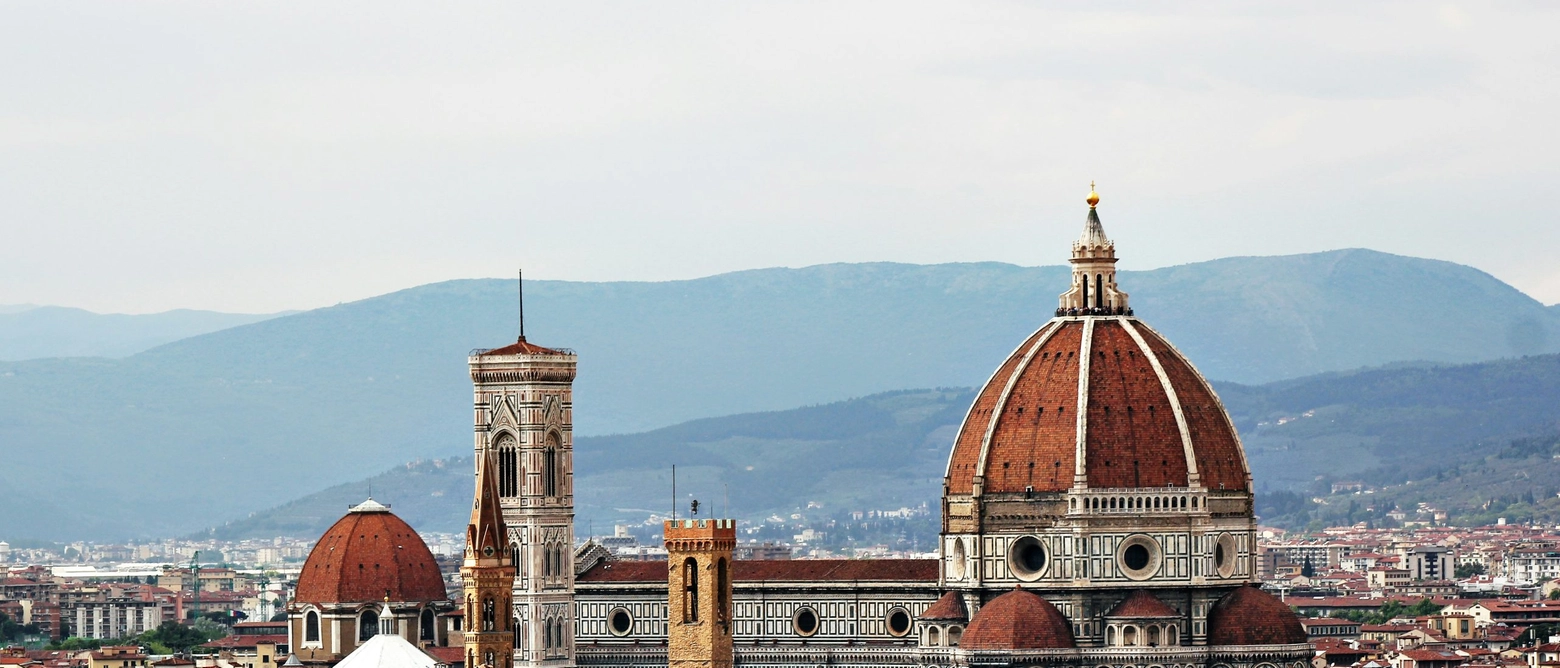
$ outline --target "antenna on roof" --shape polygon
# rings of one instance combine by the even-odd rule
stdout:
[[[677,497],[676,490],[676,476],[675,463],[672,467],[671,487],[672,489],[672,520],[675,524],[676,518]]]
[[[517,270],[518,313],[519,325],[519,335],[518,342],[525,342],[524,325],[523,285],[523,268]]]

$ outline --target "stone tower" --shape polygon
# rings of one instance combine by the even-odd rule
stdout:
[[[732,555],[735,545],[735,521],[730,519],[668,520],[664,525],[665,546],[668,552],[668,634],[667,657],[669,668],[731,668],[733,664],[732,618]]]
[[[523,335],[513,344],[493,350],[475,351],[468,359],[474,390],[475,453],[478,461],[489,455],[495,457],[498,494],[516,566],[513,588],[514,661],[520,666],[572,667],[575,663],[573,638],[574,604],[572,458],[572,382],[576,375],[577,357],[572,351],[546,348],[528,343]]]
[[[463,602],[466,623],[464,642],[467,668],[512,668],[514,641],[511,607],[515,574],[513,553],[500,504],[496,453],[479,458],[474,502],[466,537],[466,547],[461,571],[464,593]]]

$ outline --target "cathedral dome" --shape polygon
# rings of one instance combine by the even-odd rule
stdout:
[[[1253,585],[1240,587],[1221,598],[1210,611],[1207,619],[1208,627],[1207,644],[1212,645],[1235,646],[1297,644],[1308,642],[1308,635],[1290,607],[1270,594]]]
[[[1249,471],[1234,427],[1207,380],[1160,334],[1134,317],[1127,295],[1117,286],[1115,244],[1104,233],[1093,192],[1083,232],[1073,245],[1071,289],[1061,294],[1056,315],[1015,349],[980,390],[958,433],[947,470],[947,494],[957,496],[1065,491],[1080,486],[1097,489],[1197,487],[1211,491],[1249,491]]]
[[[352,509],[323,535],[313,548],[299,576],[295,600],[304,603],[357,603],[385,601],[404,602],[444,601],[448,598],[441,573],[430,550],[414,530],[385,506],[370,499]]]
[[[981,493],[1059,492],[1071,488],[1079,477],[1091,488],[1201,487],[1211,490],[1247,490],[1249,474],[1235,429],[1208,383],[1182,355],[1154,330],[1131,316],[1064,316],[1049,321],[1014,351],[979,392],[956,439],[947,474],[950,494],[973,495],[977,479],[983,482]]]
[[[1075,646],[1070,624],[1055,606],[1040,596],[1016,586],[1013,590],[996,597],[979,609],[963,634],[959,647],[971,650],[1055,649],[1069,649]]]

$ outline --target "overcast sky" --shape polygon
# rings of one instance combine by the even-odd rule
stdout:
[[[0,303],[45,303],[127,313],[192,308],[255,312],[323,306],[439,280],[510,275],[522,263],[533,278],[660,280],[760,267],[850,261],[1062,263],[1082,223],[1089,180],[1098,180],[1103,220],[1129,270],[1247,254],[1288,254],[1358,246],[1480,267],[1547,303],[1560,302],[1560,129],[1560,14],[1551,3],[1244,4],[1068,3],[887,2],[733,3],[60,2],[6,2],[0,27]]]

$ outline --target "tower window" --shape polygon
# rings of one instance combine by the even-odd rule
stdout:
[[[420,629],[419,638],[422,640],[431,641],[435,639],[435,617],[431,609],[424,609],[420,616]]]
[[[690,557],[685,560],[683,566],[683,623],[694,623],[699,621],[698,614],[698,598],[699,594],[698,579],[699,574],[697,561]]]
[[[550,432],[547,436],[546,444],[543,454],[543,484],[545,496],[554,497],[558,495],[558,461],[559,437],[556,432]]]
[[[519,495],[519,482],[520,478],[515,438],[510,434],[506,433],[500,436],[496,444],[498,459],[499,490],[502,497],[513,497]]]
[[[496,631],[496,608],[492,597],[487,597],[483,600],[481,617],[482,631]]]
[[[305,617],[305,642],[320,642],[320,621],[319,614],[314,611],[309,611]]]
[[[716,596],[717,606],[716,613],[718,621],[725,622],[730,620],[729,608],[730,604],[728,592],[730,587],[728,561],[724,558],[720,558],[717,562]]]

